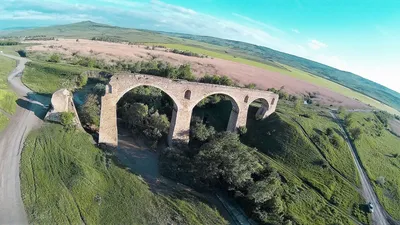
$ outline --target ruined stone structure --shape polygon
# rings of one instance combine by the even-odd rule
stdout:
[[[232,103],[232,108],[227,129],[228,131],[232,131],[241,126],[246,126],[247,114],[249,106],[254,100],[261,99],[262,106],[258,111],[256,116],[259,118],[265,118],[275,111],[278,100],[278,95],[271,92],[258,90],[218,85],[184,81],[185,80],[175,80],[154,76],[138,74],[117,74],[111,78],[110,82],[106,87],[106,92],[101,101],[101,112],[99,136],[99,143],[114,147],[118,146],[117,117],[117,103],[124,94],[134,88],[140,86],[152,86],[160,89],[171,97],[174,103],[174,109],[172,114],[170,130],[168,139],[170,146],[173,140],[180,141],[189,141],[189,136],[190,124],[193,108],[202,100],[210,95],[221,94],[228,96]]]
[[[73,96],[71,92],[69,90],[65,89],[61,89],[53,93],[51,100],[51,107],[45,117],[45,120],[56,122],[60,122],[60,114],[63,112],[70,112],[74,113],[75,119],[74,117],[75,123],[77,127],[82,129],[78,114],[77,113],[75,105],[73,101]]]

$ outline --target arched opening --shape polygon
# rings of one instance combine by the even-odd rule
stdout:
[[[184,96],[185,99],[190,100],[191,98],[191,91],[190,90],[186,90]]]
[[[204,98],[193,108],[192,112],[190,132],[190,144],[197,144],[203,142],[207,140],[211,137],[217,132],[228,131],[234,131],[236,127],[236,124],[239,110],[238,105],[234,99],[229,96],[222,94],[213,94]]]
[[[172,114],[174,107],[176,108],[175,104],[171,97],[160,89],[152,86],[138,86],[125,93],[119,100],[117,104],[118,132],[122,137],[131,136],[136,138],[140,138],[145,142],[155,147],[159,144],[163,144],[168,136]]]
[[[257,122],[257,121],[265,118],[269,109],[269,105],[268,101],[262,98],[259,98],[250,103],[247,115],[247,123],[248,125],[253,123]]]
[[[174,110],[177,110],[174,102],[171,97],[160,89],[150,86],[138,86],[125,93],[119,100],[117,104],[117,119],[118,141],[118,149],[115,154],[123,163],[139,174],[147,174],[151,176],[158,176],[158,157],[154,149],[163,148],[167,147],[168,138],[170,131],[172,115]]]

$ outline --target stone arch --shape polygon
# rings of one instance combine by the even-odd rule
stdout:
[[[192,112],[194,108],[194,107],[204,99],[213,95],[223,95],[227,97],[230,101],[232,105],[231,113],[230,114],[228,124],[226,130],[227,131],[229,131],[234,132],[236,129],[238,121],[238,116],[240,112],[240,106],[237,99],[228,93],[224,92],[211,92],[204,95],[200,98],[195,100],[190,107]]]
[[[186,90],[184,96],[185,99],[190,100],[191,98],[191,91],[190,90]]]
[[[256,102],[260,104],[260,106],[255,115],[255,118],[259,120],[259,119],[263,119],[269,115],[268,112],[269,114],[270,105],[268,101],[264,98],[256,98],[258,99],[254,99],[250,104]],[[273,99],[272,101],[274,101]]]
[[[168,136],[168,144],[171,145],[173,137],[176,136],[175,132],[179,132],[179,130],[176,130],[176,124],[179,119],[177,118],[179,114],[180,113],[178,113],[181,108],[180,106],[181,106],[179,99],[172,93],[168,90],[164,88],[157,85],[145,83],[135,83],[137,84],[130,85],[130,86],[119,93],[117,98],[115,102],[115,106],[119,102],[124,95],[131,90],[143,86],[153,87],[158,89],[160,90],[168,96],[170,97],[173,103],[173,108],[170,121],[170,126]],[[116,142],[118,143],[118,127],[117,130],[117,138]],[[183,135],[182,131],[181,133],[180,131],[180,135]],[[114,109],[117,110],[117,108]],[[114,119],[117,120],[117,118]]]

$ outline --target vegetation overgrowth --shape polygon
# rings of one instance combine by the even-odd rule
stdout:
[[[348,114],[341,115],[347,130],[351,136],[361,162],[367,173],[372,183],[380,202],[389,214],[396,219],[400,221],[400,147],[400,138],[396,136],[388,130],[387,120],[390,115],[383,112],[372,113],[360,112],[356,112]]]
[[[74,130],[67,130],[60,125],[47,124],[42,128],[30,134],[25,144],[21,159],[21,193],[30,224],[160,224],[228,224],[217,211],[206,204],[202,200],[184,191],[161,194],[152,193],[146,183],[138,176],[115,164],[111,156],[92,145],[90,136],[80,131]]]
[[[51,94],[57,90],[61,88],[75,89],[84,85],[87,78],[84,72],[87,71],[87,68],[79,66],[75,66],[67,64],[44,62],[31,62],[27,63],[22,81],[25,85],[35,92],[45,94]]]

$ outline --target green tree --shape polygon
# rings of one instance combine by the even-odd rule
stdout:
[[[224,132],[219,134],[209,142],[203,145],[195,158],[195,162],[197,162],[197,166],[198,176],[212,185],[222,181],[230,186],[238,188],[242,187],[246,184],[252,182],[252,175],[262,168],[255,156],[251,153],[252,149],[241,143],[237,134],[229,132]]]
[[[82,73],[78,75],[76,79],[76,82],[78,87],[82,87],[86,85],[88,80],[88,78],[87,74],[83,73]]]
[[[359,139],[362,133],[361,129],[358,127],[350,129],[350,133],[353,139],[354,140],[355,140]]]
[[[346,127],[351,127],[353,123],[353,115],[352,113],[349,113],[345,116],[344,123]]]
[[[208,128],[205,124],[197,122],[193,125],[193,126],[191,130],[193,138],[198,140],[201,141],[205,141],[209,139],[214,136],[216,132],[214,128],[215,127],[209,126]]]
[[[100,104],[97,96],[93,94],[89,94],[86,99],[85,103],[82,106],[80,111],[81,113],[81,119],[84,124],[90,125],[94,125],[99,126],[100,122]]]
[[[153,140],[159,140],[164,134],[168,134],[169,129],[170,125],[169,121],[166,115],[162,114],[161,116],[158,112],[155,112],[146,119],[145,128],[143,132],[149,138]]]
[[[273,198],[277,189],[280,188],[280,182],[277,176],[271,175],[266,179],[259,181],[258,181],[251,185],[249,189],[248,188],[247,198],[251,199],[253,202],[258,203],[264,203]]]
[[[329,136],[333,135],[333,129],[329,127],[330,128],[327,128],[325,133],[327,133],[325,134]]]

